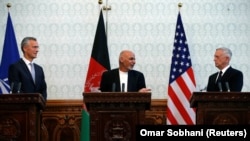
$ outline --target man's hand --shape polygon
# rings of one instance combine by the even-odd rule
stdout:
[[[151,92],[151,89],[149,88],[143,88],[138,91],[140,92]]]

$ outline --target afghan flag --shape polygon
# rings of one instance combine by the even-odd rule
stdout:
[[[108,50],[106,33],[104,24],[104,20],[102,10],[101,8],[100,13],[99,20],[97,26],[96,33],[93,46],[91,57],[89,62],[89,66],[86,79],[84,88],[84,92],[91,92],[94,88],[95,90],[99,89],[100,85],[101,77],[103,72],[107,70],[110,70],[110,63]]]
[[[81,124],[80,141],[90,141],[90,119],[89,114],[86,107],[85,103],[83,103],[82,115]]]

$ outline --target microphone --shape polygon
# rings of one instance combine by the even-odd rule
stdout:
[[[12,94],[13,93],[14,83],[13,81],[10,86],[10,94]]]
[[[21,86],[21,82],[19,82],[18,85],[17,89],[17,93],[20,93]]]
[[[218,82],[218,86],[221,93],[222,91],[222,86],[221,82]]]
[[[112,83],[112,92],[115,92],[116,86],[116,84],[114,83]]]
[[[225,82],[226,87],[228,92],[230,92],[230,90],[229,83],[227,82]]]
[[[126,84],[122,83],[122,92],[125,92],[125,85]]]

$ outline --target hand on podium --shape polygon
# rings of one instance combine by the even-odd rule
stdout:
[[[143,88],[138,91],[140,92],[151,92],[151,89],[149,88]]]

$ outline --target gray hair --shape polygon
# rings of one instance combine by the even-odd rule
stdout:
[[[228,48],[224,47],[220,47],[220,48],[215,49],[218,50],[222,50],[224,54],[230,58],[231,60],[232,55],[232,51]]]
[[[35,37],[26,37],[22,40],[21,44],[21,48],[22,52],[24,52],[23,49],[24,46],[27,45],[30,40],[38,41],[37,40]]]

